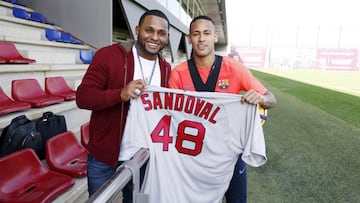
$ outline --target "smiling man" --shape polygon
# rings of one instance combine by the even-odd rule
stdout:
[[[136,98],[144,89],[147,85],[167,87],[171,66],[158,53],[167,45],[169,36],[169,21],[165,14],[158,10],[149,10],[142,15],[136,28],[137,41],[127,48],[119,44],[112,45],[99,49],[96,53],[77,91],[76,101],[79,108],[91,110],[90,127],[90,137],[87,149],[89,153],[88,158],[87,174],[88,180],[88,190],[90,196],[108,180],[114,173],[119,165],[133,156],[137,149],[133,149],[127,145],[129,136],[128,132],[124,132],[124,128],[130,103],[130,98]],[[132,202],[132,181],[123,190],[124,202]]]
[[[241,92],[245,92],[241,98],[241,102],[245,102],[250,104],[259,105],[265,108],[271,108],[276,105],[276,100],[273,94],[255,78],[247,68],[238,61],[226,56],[222,57],[215,54],[215,44],[219,38],[215,30],[215,25],[213,20],[207,16],[200,15],[194,18],[190,24],[189,35],[188,34],[189,41],[192,45],[192,54],[191,59],[180,64],[172,69],[169,83],[169,87],[172,88],[194,91],[198,91],[219,92],[237,94]],[[246,166],[240,155],[235,166],[233,176],[226,194],[226,203],[242,203],[246,202],[247,185],[246,180]]]

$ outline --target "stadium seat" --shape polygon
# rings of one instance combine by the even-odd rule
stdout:
[[[15,101],[9,98],[5,93],[1,87],[0,88],[0,115],[4,115],[10,113],[27,109],[31,108],[31,106],[29,103],[23,102]]]
[[[61,41],[61,39],[60,32],[58,30],[46,28],[45,33],[46,38],[50,41]]]
[[[60,77],[46,77],[45,80],[45,92],[50,95],[58,96],[63,97],[65,101],[74,100],[76,97],[76,91],[72,90],[67,84],[64,78],[59,76]]]
[[[64,101],[63,97],[49,95],[45,93],[36,79],[20,79],[18,80],[13,80],[12,83],[12,98],[17,101],[27,102],[31,104],[32,107],[42,107],[57,103]]]
[[[77,140],[74,133],[71,131],[66,131],[68,132],[61,133],[47,140],[45,150],[46,148],[46,161],[49,166],[49,168],[55,171],[69,175],[75,177],[82,177],[86,176],[87,162],[87,151]]]
[[[89,142],[89,122],[86,123],[82,125],[81,126],[80,132],[81,136],[81,143],[83,147],[84,145],[84,149],[85,147],[86,149]]]
[[[5,64],[6,63],[6,59],[2,57],[0,57],[0,64]]]
[[[94,51],[86,50],[80,50],[80,57],[81,61],[85,64],[89,64],[91,63],[95,52]]]
[[[26,58],[21,55],[20,54],[13,43],[5,42],[0,42],[0,58],[3,62],[5,59],[5,63],[10,63],[23,64],[34,63],[37,61],[35,60]]]
[[[45,18],[41,13],[35,12],[31,12],[30,15],[30,20],[37,22],[44,23],[46,22]]]
[[[26,148],[8,155],[0,158],[0,170],[2,171],[0,174],[0,202],[50,202],[56,198],[56,197],[70,188],[74,185],[74,180],[72,177],[49,170],[38,158],[33,150],[29,148]]]
[[[25,10],[17,7],[13,7],[12,9],[13,11],[13,15],[14,17],[23,19],[28,20],[31,18],[31,15]]]
[[[83,44],[82,42],[75,39],[74,38],[70,33],[62,31],[60,34],[61,38],[60,41],[67,43],[78,44]]]

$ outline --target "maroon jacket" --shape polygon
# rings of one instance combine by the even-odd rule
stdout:
[[[90,137],[87,149],[92,156],[99,161],[115,167],[117,163],[120,150],[120,144],[130,102],[123,102],[120,97],[122,88],[128,83],[133,80],[134,70],[134,57],[130,45],[127,50],[123,45],[115,44],[99,49],[96,53],[93,60],[84,76],[80,85],[77,90],[76,101],[78,108],[92,110],[90,121]],[[159,56],[159,61],[161,72],[161,86],[167,87],[168,81],[170,75],[171,65]]]

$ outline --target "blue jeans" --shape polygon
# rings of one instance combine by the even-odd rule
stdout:
[[[96,192],[115,172],[118,166],[120,166],[123,162],[118,161],[116,168],[99,161],[94,158],[89,153],[88,155],[87,172],[88,188],[89,196],[90,196]],[[132,201],[132,178],[123,189],[122,191],[123,195],[123,203],[131,203]],[[145,173],[146,165],[147,164],[144,164],[140,171],[140,181],[142,182]]]
[[[225,194],[226,200],[227,203],[246,203],[247,199],[247,184],[246,169],[246,165],[241,158],[241,154],[240,154],[234,169],[234,173],[227,191]]]

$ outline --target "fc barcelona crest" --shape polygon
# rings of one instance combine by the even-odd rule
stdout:
[[[228,79],[224,79],[222,80],[218,80],[218,87],[222,90],[224,90],[228,88],[229,84],[229,80]]]

